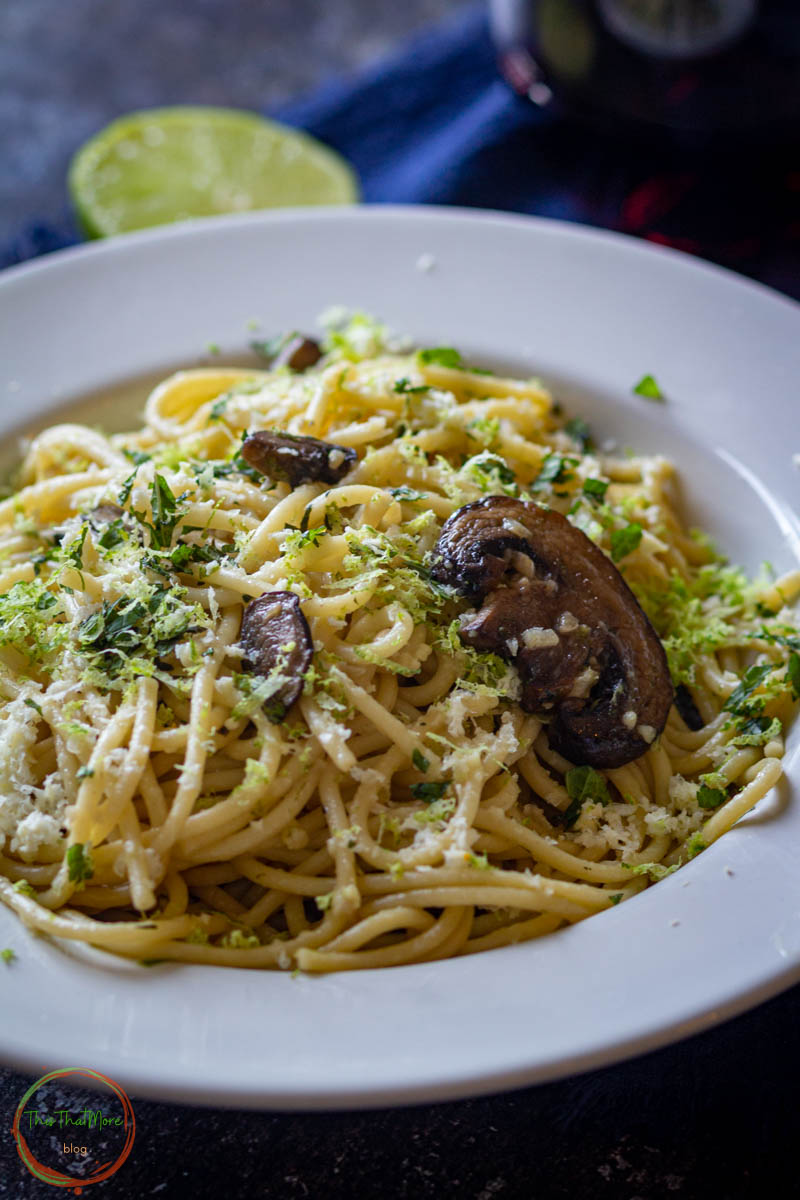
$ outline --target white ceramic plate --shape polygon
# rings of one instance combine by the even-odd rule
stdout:
[[[800,486],[791,452],[800,451],[796,401],[800,366],[800,322],[796,305],[750,283],[677,254],[613,236],[549,222],[443,210],[374,209],[258,215],[167,228],[57,255],[0,277],[0,423],[4,432],[41,419],[77,396],[132,376],[197,361],[211,340],[230,353],[243,351],[253,317],[268,331],[313,327],[316,316],[334,302],[371,311],[424,344],[456,344],[472,359],[544,376],[573,410],[589,417],[597,434],[671,456],[680,463],[690,520],[711,530],[735,558],[754,568],[765,557],[784,570],[797,561],[797,525],[789,511]],[[760,809],[682,870],[634,900],[536,943],[442,963],[318,978],[175,965],[146,969],[91,952],[87,958],[28,935],[8,912],[0,910],[0,946],[14,946],[19,961],[2,972],[1,1057],[34,1074],[73,1063],[105,1072],[135,1093],[197,1102],[285,1108],[386,1104],[466,1095],[528,1083],[611,1062],[707,1027],[800,979],[800,809],[796,787],[786,784]],[[670,399],[664,406],[631,395],[631,385],[653,371]],[[116,402],[101,417],[118,428],[133,416]],[[796,785],[799,773],[796,735],[787,760]]]

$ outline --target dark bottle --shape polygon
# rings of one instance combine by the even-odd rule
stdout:
[[[606,126],[662,129],[684,141],[793,138],[800,136],[800,0],[490,0],[491,22],[502,70],[514,88],[538,104],[557,107]]]

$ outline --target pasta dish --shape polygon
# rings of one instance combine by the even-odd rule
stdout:
[[[800,693],[800,642],[793,609],[800,573],[752,581],[718,556],[707,538],[681,525],[674,465],[658,455],[629,455],[603,444],[603,431],[567,414],[539,383],[473,369],[449,346],[410,351],[377,323],[359,314],[330,323],[322,345],[297,335],[260,346],[265,369],[206,367],[173,374],[149,395],[141,428],[123,436],[63,423],[33,438],[0,519],[0,897],[30,928],[132,958],[318,972],[428,961],[532,940],[624,901],[702,852],[765,796],[780,778],[785,734]]]

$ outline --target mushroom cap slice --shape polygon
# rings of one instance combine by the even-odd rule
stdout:
[[[86,515],[93,527],[101,527],[126,516],[125,510],[117,504],[106,502],[98,505],[91,509]]]
[[[316,340],[304,334],[295,331],[281,337],[266,341],[256,340],[250,344],[266,360],[270,368],[288,367],[295,372],[302,372],[315,365],[323,356],[323,349]]]
[[[461,638],[478,650],[493,652],[517,666],[522,684],[521,706],[524,710],[551,716],[548,733],[551,745],[573,763],[612,768],[641,756],[664,727],[674,694],[664,649],[656,633],[616,566],[588,537],[557,512],[531,502],[493,495],[458,509],[444,525],[434,553],[433,578],[462,592],[479,610],[462,621]]]
[[[322,349],[316,340],[301,334],[294,334],[282,347],[271,364],[273,368],[286,365],[294,371],[301,372],[315,365],[322,358]]]
[[[356,451],[351,448],[323,441],[312,437],[291,434],[273,430],[262,430],[250,434],[242,443],[241,453],[249,465],[274,481],[286,481],[294,488],[302,484],[320,481],[331,484],[338,482],[350,471],[357,461]]]
[[[296,593],[276,591],[265,593],[247,604],[243,614],[239,641],[244,651],[243,668],[247,671],[270,680],[275,688],[265,700],[264,709],[270,720],[278,723],[299,697],[303,688],[305,673],[312,662],[313,644],[309,627]]]

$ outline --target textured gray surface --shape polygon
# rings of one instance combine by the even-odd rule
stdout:
[[[66,203],[64,179],[69,157],[85,140],[115,116],[139,107],[180,103],[218,104],[268,110],[334,76],[350,73],[391,50],[401,39],[465,6],[466,0],[271,0],[0,0],[0,240],[31,218],[56,218]]]

